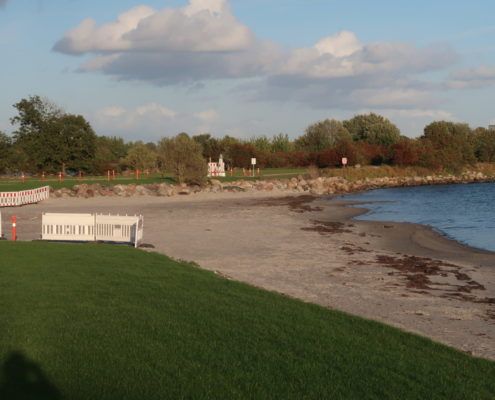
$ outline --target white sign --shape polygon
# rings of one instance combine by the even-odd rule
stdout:
[[[256,158],[251,158],[251,165],[254,165],[252,166],[256,165]]]
[[[345,157],[343,157],[342,160],[342,165],[346,166],[348,162],[348,159]]]

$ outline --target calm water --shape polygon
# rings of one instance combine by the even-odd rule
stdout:
[[[483,184],[427,186],[375,190],[361,194],[345,196],[345,200],[353,200],[367,203],[365,207],[371,211],[359,217],[360,220],[366,220],[410,222],[428,225],[456,240],[474,247],[495,251],[495,183],[487,183]]]

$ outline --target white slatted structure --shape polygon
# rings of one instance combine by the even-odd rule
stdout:
[[[0,207],[11,207],[20,206],[24,205],[37,203],[41,201],[45,200],[49,198],[50,190],[51,189],[47,186],[39,188],[15,192],[0,192]]]
[[[123,216],[101,215],[96,215],[95,220],[96,240],[107,241],[133,243],[136,248],[142,240],[143,236],[143,216]]]
[[[76,214],[54,213],[42,213],[42,240],[69,241],[95,241],[95,234],[94,230],[95,226],[95,216],[92,214]]]
[[[94,214],[73,214],[51,213],[44,213],[42,216],[42,240],[71,241],[101,241],[132,244],[137,248],[143,239],[144,221],[142,216],[121,216]]]

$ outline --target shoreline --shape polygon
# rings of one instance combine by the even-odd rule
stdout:
[[[424,225],[354,220],[364,210],[349,207],[340,199],[292,194],[275,190],[268,193],[260,191],[237,193],[200,193],[189,196],[161,197],[113,197],[50,199],[37,205],[2,210],[5,223],[13,212],[18,216],[18,235],[21,240],[39,239],[41,212],[93,212],[143,214],[145,223],[145,242],[155,247],[147,250],[159,252],[174,258],[191,261],[222,276],[323,306],[385,323],[432,339],[477,356],[495,360],[495,268],[487,268],[495,265],[495,254],[478,251],[444,237]]]
[[[386,220],[363,220],[355,219],[358,217],[372,211],[372,210],[362,206],[372,202],[365,202],[341,199],[342,200],[332,199],[328,200],[342,205],[344,207],[360,211],[356,215],[352,216],[350,220],[357,222],[383,224],[391,224],[395,225],[398,224],[406,226],[409,225],[423,230],[425,234],[433,238],[433,240],[445,241],[445,245],[452,246],[452,250],[465,250],[477,254],[495,255],[495,251],[474,246],[463,242],[449,235],[441,230],[430,225],[412,222],[406,222]],[[416,241],[417,245],[421,246],[420,242]]]

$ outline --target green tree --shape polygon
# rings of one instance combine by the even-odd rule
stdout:
[[[11,138],[4,133],[0,131],[0,174],[4,174],[13,168],[12,161],[12,142]]]
[[[495,130],[489,130],[480,126],[473,131],[473,137],[475,154],[477,159],[482,162],[495,162]]]
[[[175,179],[180,183],[202,184],[206,181],[207,173],[207,164],[202,154],[202,148],[200,144],[191,138],[186,133],[182,133],[172,138],[162,138],[158,144],[158,153],[163,170],[174,174]]]
[[[401,138],[400,131],[392,122],[382,116],[372,113],[368,114],[356,115],[351,119],[343,122],[344,127],[346,128],[351,135],[354,141],[363,141],[371,144],[389,146],[398,142]]]
[[[120,170],[120,161],[126,157],[130,145],[124,142],[123,138],[102,136],[98,136],[96,139],[96,147],[94,163],[94,170],[98,172],[103,173],[109,170]]]
[[[311,125],[306,129],[305,134],[298,138],[295,143],[296,149],[312,152],[318,152],[333,147],[338,143],[342,141],[351,140],[351,137],[348,131],[341,122],[333,119],[327,119]]]
[[[423,145],[432,149],[428,152],[423,152],[422,157],[423,163],[427,166],[435,166],[456,172],[462,169],[465,165],[472,164],[476,161],[474,149],[473,136],[470,128],[467,124],[444,121],[435,121],[428,125],[424,129],[424,134],[421,138]],[[425,154],[430,154],[429,160],[424,161]]]
[[[271,151],[275,153],[280,152],[287,153],[294,150],[294,146],[292,142],[290,140],[288,135],[286,134],[280,133],[276,135],[271,139]]]
[[[261,135],[263,136],[254,137],[250,139],[248,143],[252,145],[257,151],[264,152],[271,152],[272,150],[272,145],[270,139],[268,139],[265,135]]]
[[[61,116],[63,112],[49,101],[38,96],[32,96],[27,99],[23,99],[14,105],[19,114],[10,119],[13,125],[18,125],[18,129],[14,131],[13,136],[16,144],[17,150],[25,155],[26,161],[25,168],[31,171],[39,171],[45,168],[47,161],[53,156],[53,145],[52,138],[49,133],[49,126]]]
[[[11,119],[12,124],[19,126],[13,134],[18,151],[24,154],[26,158],[26,167],[32,172],[44,170],[51,171],[63,170],[67,167],[75,169],[89,170],[92,166],[96,149],[96,135],[88,122],[80,115],[66,114],[59,108],[49,101],[38,96],[33,96],[28,99],[23,99],[14,105],[19,114]]]
[[[224,153],[225,150],[220,140],[213,137],[208,133],[193,136],[193,140],[194,140],[201,145],[203,157],[207,160],[211,159],[212,160],[218,160],[220,155]]]
[[[123,162],[127,165],[131,167],[135,170],[142,170],[152,169],[156,168],[157,164],[157,154],[155,150],[150,146],[141,142],[137,142],[132,145],[128,151],[126,156]]]
[[[224,154],[223,152],[225,162],[229,165],[233,165],[232,163],[234,148],[237,145],[242,143],[240,140],[234,137],[227,135],[220,140],[220,142],[221,146],[224,152]]]
[[[90,124],[81,115],[65,114],[53,120],[46,128],[53,142],[53,163],[55,166],[60,165],[64,173],[66,168],[78,171],[83,170],[87,172],[93,170],[96,151],[96,136]]]

